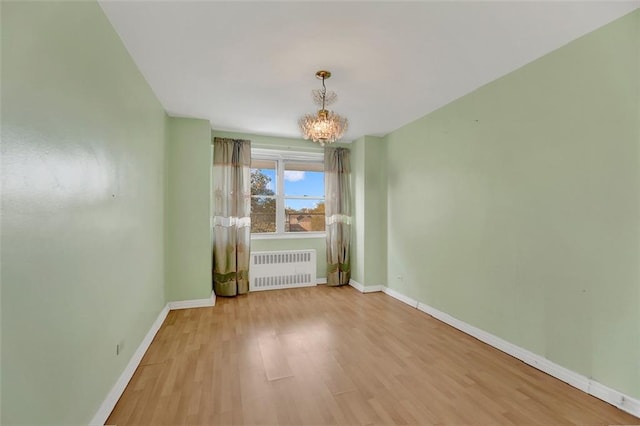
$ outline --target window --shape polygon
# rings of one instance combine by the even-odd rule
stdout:
[[[319,153],[296,153],[254,149],[252,153],[251,174],[251,231],[253,235],[274,236],[323,236],[325,229],[324,202],[324,174],[323,155]]]

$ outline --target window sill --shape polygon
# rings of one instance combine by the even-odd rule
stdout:
[[[254,240],[284,239],[305,239],[326,238],[326,232],[305,232],[303,233],[289,233],[283,234],[271,233],[251,234],[251,239]]]

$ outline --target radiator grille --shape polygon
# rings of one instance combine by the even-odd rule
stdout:
[[[255,252],[251,254],[250,278],[250,291],[256,291],[274,289],[290,288],[312,286],[316,286],[316,254],[315,250],[301,250],[299,251],[259,252]]]
[[[294,263],[306,263],[311,261],[312,252],[308,251],[303,251],[301,252],[257,252],[253,254],[253,260],[255,265],[271,264]]]

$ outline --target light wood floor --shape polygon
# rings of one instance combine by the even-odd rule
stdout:
[[[321,286],[313,288],[258,292],[235,298],[217,298],[216,307],[171,311],[106,424],[123,425],[179,425],[284,424],[293,425],[456,424],[477,425],[640,424],[640,420],[575,389],[416,310],[382,293],[361,294],[349,287],[334,288]]]

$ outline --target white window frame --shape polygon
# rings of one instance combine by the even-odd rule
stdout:
[[[285,161],[290,161],[324,163],[324,152],[285,151],[272,149],[252,148],[251,153],[252,159],[271,160],[276,162],[276,232],[255,233],[251,233],[251,239],[297,239],[320,238],[326,238],[326,231],[295,232],[285,232],[284,228],[285,220],[285,205],[284,182]],[[318,199],[315,197],[293,196],[289,196],[285,199]]]

